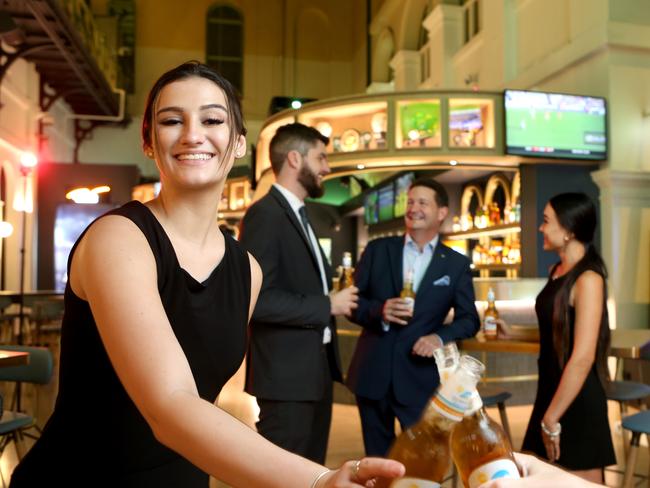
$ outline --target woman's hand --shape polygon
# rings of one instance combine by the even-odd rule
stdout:
[[[543,426],[540,426],[542,438],[546,451],[548,459],[552,462],[557,461],[560,457],[560,423],[544,420],[542,422]],[[553,432],[558,432],[553,436],[546,431]],[[546,429],[543,428],[544,425]]]
[[[479,486],[479,488],[544,488],[551,487],[574,488],[595,488],[601,486],[590,482],[578,477],[559,468],[544,462],[533,456],[519,453],[513,453],[522,473],[522,479],[498,479],[490,481]]]
[[[367,457],[357,461],[349,461],[343,464],[338,470],[332,471],[323,477],[322,481],[319,481],[314,488],[370,488],[374,487],[378,478],[392,479],[403,476],[405,472],[404,466],[400,463],[396,461],[387,459]]]

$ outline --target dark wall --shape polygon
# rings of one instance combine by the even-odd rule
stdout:
[[[599,168],[595,166],[573,166],[561,164],[537,164],[520,166],[521,178],[521,215],[522,233],[521,237],[522,253],[522,277],[546,277],[551,266],[559,260],[557,254],[543,250],[543,238],[538,229],[543,220],[543,211],[549,199],[556,194],[567,192],[582,192],[591,197],[599,210],[599,192],[598,188],[591,178],[591,172]],[[600,224],[596,231],[595,244],[597,249],[600,249]]]
[[[86,187],[91,188],[102,185],[107,185],[112,188],[103,201],[117,206],[132,200],[132,189],[139,181],[139,171],[136,165],[83,164],[44,163],[38,166],[37,173],[38,189],[37,193],[38,211],[38,242],[37,285],[38,289],[54,289],[54,228],[56,209],[59,204],[70,203],[65,197],[66,193],[75,187]]]

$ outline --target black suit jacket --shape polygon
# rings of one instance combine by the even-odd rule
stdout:
[[[246,391],[260,399],[294,401],[316,401],[321,399],[324,391],[326,370],[329,366],[333,380],[341,381],[341,376],[335,323],[330,313],[330,299],[324,294],[318,264],[302,226],[286,199],[276,188],[272,187],[269,193],[249,208],[241,223],[240,241],[258,261],[263,271],[263,284],[250,326],[250,338],[247,359]],[[327,325],[332,329],[332,341],[326,348],[323,344],[323,330]],[[326,258],[319,246],[328,281],[331,287],[331,271]]]
[[[347,384],[356,395],[376,400],[386,397],[391,386],[399,403],[411,406],[424,405],[440,382],[434,358],[425,358],[412,354],[412,347],[419,337],[433,333],[438,334],[444,343],[474,336],[479,329],[480,323],[474,300],[474,294],[469,259],[439,242],[436,247],[430,264],[425,272],[416,294],[414,315],[406,326],[390,325],[388,332],[382,329],[382,306],[387,299],[399,296],[403,283],[403,256],[404,236],[378,239],[369,243],[356,268],[355,283],[359,288],[359,304],[353,315],[353,321],[362,326],[363,330],[356,347],[348,373]],[[454,321],[448,325],[442,324],[451,308],[454,308]]]

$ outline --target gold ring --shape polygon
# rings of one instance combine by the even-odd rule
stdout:
[[[352,468],[352,474],[353,478],[357,478],[360,469],[360,465],[361,461],[360,460],[356,460],[353,465]]]

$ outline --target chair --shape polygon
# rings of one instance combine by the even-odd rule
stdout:
[[[614,380],[609,383],[606,388],[606,396],[608,400],[612,400],[618,402],[622,421],[627,414],[627,407],[629,402],[638,401],[642,400],[650,396],[650,386],[639,382],[619,380]],[[625,436],[623,434],[624,456],[628,457],[628,447]]]
[[[625,474],[623,484],[623,488],[632,488],[635,474],[636,463],[641,434],[646,434],[650,442],[650,410],[645,410],[627,417],[622,420],[622,425],[625,430],[629,430],[632,434],[626,465]]]
[[[498,408],[502,426],[512,446],[512,438],[508,419],[506,410],[505,403],[512,395],[510,392],[494,387],[482,385],[479,385],[478,390],[485,407],[492,407],[496,405]]]
[[[18,366],[0,367],[0,381],[10,381],[18,383],[48,384],[53,374],[53,360],[51,352],[47,349],[27,346],[3,345],[1,349],[15,351],[29,352],[29,364]],[[36,425],[36,419],[32,416],[23,412],[8,410],[4,410],[0,419],[0,458],[6,448],[13,440],[18,457],[22,458],[19,445],[25,436],[36,440],[41,429]],[[14,393],[11,409],[15,408],[19,394],[18,387]],[[6,484],[0,469],[0,476],[3,486]],[[37,434],[29,432],[30,428],[36,430]]]

